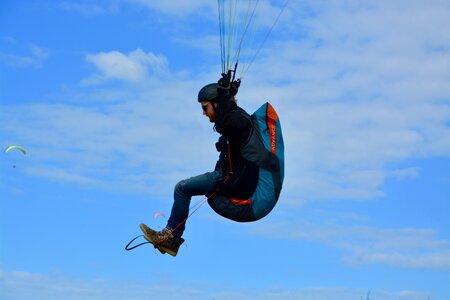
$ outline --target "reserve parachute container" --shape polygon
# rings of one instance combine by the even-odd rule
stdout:
[[[248,139],[244,144],[241,150],[242,157],[259,167],[258,182],[252,196],[246,199],[239,199],[222,195],[218,193],[211,195],[208,199],[209,204],[215,212],[224,217],[239,222],[249,222],[258,220],[270,213],[278,201],[280,194],[284,177],[284,145],[281,128],[280,121],[276,112],[270,103],[266,103],[251,115],[252,129]]]

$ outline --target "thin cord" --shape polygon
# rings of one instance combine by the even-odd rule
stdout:
[[[247,68],[243,70],[241,78],[243,77],[253,63],[259,53],[266,41],[268,37],[277,23],[286,7],[289,0],[286,0],[275,21],[272,25],[270,29],[267,33],[263,41],[257,50],[251,61],[247,67]]]
[[[251,14],[250,15],[251,6],[251,2],[253,1],[249,1],[247,9],[246,16],[241,37],[240,40],[240,42],[235,55],[234,61],[237,62],[239,61],[240,54],[243,42],[250,24],[253,21],[255,12],[259,2],[259,0],[257,0],[254,6]]]
[[[224,40],[223,42],[224,33],[222,28],[223,24],[223,13],[221,7],[220,0],[217,1],[218,5],[219,21],[219,27],[220,43],[221,59],[222,73],[226,72],[225,71],[224,52]]]
[[[160,244],[167,240],[180,226],[187,222],[188,219],[201,207],[219,191],[219,187],[217,187],[215,191],[208,196],[208,197],[197,203],[190,209],[191,211],[188,216],[179,223],[176,227],[171,230],[170,234],[168,234],[165,238],[158,241],[154,244],[154,247],[156,247]],[[226,182],[228,180],[228,176],[226,179],[222,182]],[[192,210],[195,206],[197,206],[196,208]]]

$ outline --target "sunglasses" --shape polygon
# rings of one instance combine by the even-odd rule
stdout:
[[[206,112],[208,109],[208,105],[207,104],[205,105],[201,105],[203,112]]]

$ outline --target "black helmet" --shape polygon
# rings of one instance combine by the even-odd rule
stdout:
[[[218,97],[218,91],[217,93],[218,84],[216,83],[212,83],[205,86],[201,89],[200,90],[198,94],[198,102],[205,101],[211,101]]]

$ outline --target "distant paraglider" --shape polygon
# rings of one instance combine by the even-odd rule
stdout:
[[[5,150],[4,152],[6,153],[13,149],[17,149],[23,153],[25,155],[26,155],[26,151],[23,147],[14,145],[10,145],[12,146],[8,146]]]
[[[23,147],[15,145],[10,145],[12,146],[8,146],[4,151],[4,153],[7,153],[12,150],[15,149],[21,152],[25,155],[26,155],[26,151]],[[16,168],[16,165],[13,165],[13,168]]]
[[[159,211],[161,212],[156,212],[154,213],[154,217],[155,219],[160,216],[165,218],[166,216],[164,213],[164,212]]]

